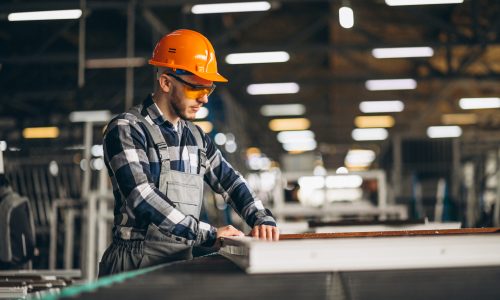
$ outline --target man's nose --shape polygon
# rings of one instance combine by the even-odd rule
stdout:
[[[207,96],[206,94],[202,96],[197,99],[197,101],[204,104],[208,103],[208,94]]]

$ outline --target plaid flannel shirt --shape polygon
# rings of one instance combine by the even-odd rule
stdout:
[[[216,228],[176,209],[174,204],[163,192],[158,189],[161,165],[158,153],[151,138],[143,124],[131,113],[123,113],[114,118],[106,127],[103,144],[105,163],[112,183],[115,200],[113,233],[115,237],[127,240],[144,239],[148,225],[153,222],[162,232],[173,236],[189,245],[212,246],[216,238]],[[213,190],[221,195],[251,227],[264,224],[276,226],[276,223],[269,210],[265,209],[242,176],[226,161],[209,136],[203,133],[203,137],[207,156],[207,168],[203,179]],[[143,102],[142,114],[151,118],[159,127],[167,143],[171,161],[171,169],[196,174],[199,160],[187,151],[187,147],[197,147],[195,138],[183,120],[179,121],[178,129],[165,119],[150,95]]]

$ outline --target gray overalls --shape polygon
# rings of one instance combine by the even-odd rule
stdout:
[[[189,153],[190,157],[198,157],[198,167],[195,175],[170,169],[170,160],[169,149],[158,125],[141,115],[142,105],[130,108],[129,113],[134,114],[145,127],[155,143],[155,148],[158,152],[161,160],[161,170],[159,180],[159,190],[167,196],[183,214],[192,216],[199,219],[203,194],[203,178],[206,167],[206,155],[202,136],[197,127],[191,122],[186,122],[189,129],[196,139],[197,147],[187,147],[188,151],[197,151],[197,153]],[[144,240],[127,241],[116,238],[104,254],[99,267],[99,277],[120,272],[142,268],[172,261],[192,259],[192,249],[193,245],[187,244],[184,238],[171,235],[167,232],[160,232],[157,226],[151,223],[148,227]]]

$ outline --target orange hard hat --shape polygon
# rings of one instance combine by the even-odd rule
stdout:
[[[149,61],[149,64],[162,67],[167,67],[175,69],[180,69],[194,74],[197,76],[210,81],[219,82],[225,82],[229,81],[217,72],[217,64],[214,50],[209,40],[204,36],[196,31],[185,29],[180,29],[166,35],[157,43],[153,52],[152,57]]]

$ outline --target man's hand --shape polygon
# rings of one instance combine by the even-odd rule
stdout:
[[[256,225],[252,230],[250,234],[253,237],[259,238],[260,239],[272,241],[272,240],[276,241],[279,240],[279,230],[277,227],[268,225]]]
[[[221,238],[222,237],[241,236],[244,236],[244,233],[240,231],[231,225],[229,225],[227,226],[221,227],[217,229],[217,239]]]
[[[233,226],[232,225],[228,225],[223,227],[217,228],[217,237],[216,241],[214,245],[215,248],[220,248],[222,245],[222,241],[221,241],[223,237],[240,236],[244,236],[244,233],[240,231]]]

